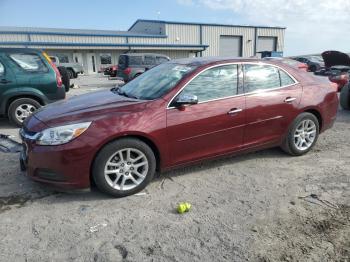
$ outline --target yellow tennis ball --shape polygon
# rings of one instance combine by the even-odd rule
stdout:
[[[186,205],[185,205],[182,203],[180,203],[177,207],[177,212],[181,214],[185,212],[186,212]]]

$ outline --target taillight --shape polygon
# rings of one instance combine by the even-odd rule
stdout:
[[[44,52],[42,53],[43,55],[46,59],[53,69],[55,73],[56,77],[56,81],[57,85],[59,88],[62,87],[63,84],[61,75],[58,69],[55,64],[51,61],[50,57]]]
[[[308,65],[304,63],[299,63],[298,66],[299,69],[303,70],[308,71]]]
[[[116,71],[118,67],[116,66],[112,66],[112,70],[115,71]]]
[[[129,75],[131,72],[131,68],[127,67],[129,68],[126,68],[123,72],[124,74]]]

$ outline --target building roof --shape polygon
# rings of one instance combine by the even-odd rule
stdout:
[[[286,29],[286,27],[270,26],[264,26],[244,25],[235,25],[229,24],[211,23],[191,22],[183,22],[175,21],[155,20],[143,19],[139,19],[127,30],[130,31],[137,23],[141,22],[160,23],[167,24],[171,24],[190,25],[214,26],[231,27],[239,27],[258,28],[262,28],[281,29]]]

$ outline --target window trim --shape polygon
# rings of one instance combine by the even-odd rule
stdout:
[[[35,74],[46,73],[50,72],[50,69],[46,63],[46,62],[42,57],[40,54],[33,52],[10,52],[6,54],[10,61],[17,67],[24,72],[29,73]],[[17,54],[36,55],[40,59],[44,66],[46,70],[44,71],[32,70],[34,71],[25,69],[18,64],[11,56],[13,54]]]
[[[166,109],[174,109],[177,107],[171,106],[170,106],[173,101],[182,91],[182,90],[200,74],[205,71],[216,67],[228,65],[237,65],[238,67],[241,65],[249,64],[256,65],[266,65],[271,66],[283,71],[290,77],[291,77],[294,82],[293,84],[278,87],[269,89],[263,89],[258,91],[246,92],[245,93],[244,82],[244,69],[243,72],[243,93],[238,94],[230,96],[215,99],[199,102],[198,104],[206,103],[230,98],[243,96],[253,94],[265,92],[273,90],[276,90],[288,87],[299,84],[299,81],[292,75],[283,68],[278,65],[261,62],[230,62],[228,63],[224,63],[211,66],[204,69],[197,73],[172,97],[167,105]],[[237,92],[239,88],[239,80],[238,78],[238,81]]]

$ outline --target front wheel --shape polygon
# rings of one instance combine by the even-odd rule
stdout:
[[[116,197],[122,197],[134,194],[145,188],[152,179],[154,175],[156,167],[156,161],[155,156],[151,148],[143,142],[137,139],[125,138],[107,144],[98,154],[93,164],[92,173],[93,178],[97,186],[101,191]]]
[[[293,122],[290,128],[283,144],[282,149],[289,154],[295,156],[299,156],[304,154],[311,150],[311,149],[315,144],[318,138],[319,132],[319,124],[318,120],[316,116],[308,112],[304,112],[297,117]]]
[[[30,98],[21,98],[14,100],[10,105],[8,111],[8,116],[11,122],[15,124],[16,126],[21,127],[23,123],[23,121],[33,113],[39,108],[42,106],[37,102],[37,101]]]

